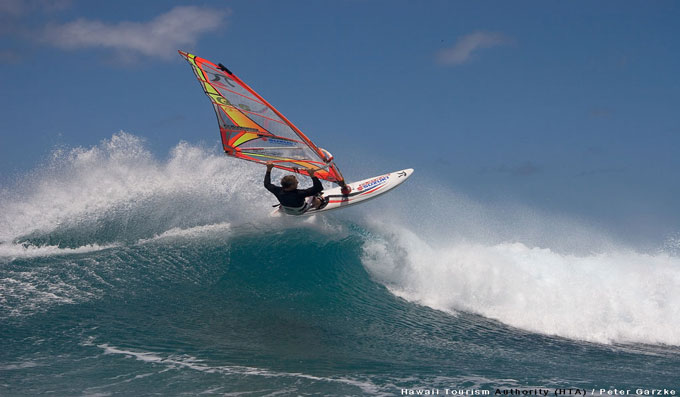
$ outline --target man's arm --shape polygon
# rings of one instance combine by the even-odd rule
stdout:
[[[271,192],[275,194],[277,193],[278,187],[272,184],[271,181],[271,171],[273,167],[273,163],[269,162],[266,164],[267,168],[264,179],[264,187]]]
[[[313,186],[310,188],[301,191],[305,196],[306,197],[315,195],[320,192],[323,191],[323,186],[318,178],[314,176],[315,171],[311,169],[308,168],[307,171],[313,182]]]

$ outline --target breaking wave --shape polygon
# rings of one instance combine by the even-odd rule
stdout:
[[[96,146],[56,151],[46,164],[0,194],[0,314],[18,316],[44,311],[54,306],[92,300],[111,293],[125,293],[119,280],[137,275],[123,254],[136,247],[178,240],[186,250],[199,250],[191,241],[212,240],[224,245],[236,236],[259,235],[301,228],[331,241],[339,235],[358,237],[361,246],[359,258],[374,280],[399,297],[455,316],[460,312],[474,313],[531,332],[599,343],[635,343],[680,345],[676,328],[680,320],[680,295],[674,293],[680,285],[680,260],[677,254],[677,239],[670,238],[660,252],[642,252],[613,242],[595,228],[579,221],[515,207],[491,208],[473,202],[450,190],[425,181],[410,181],[387,198],[323,217],[300,219],[276,219],[269,217],[273,198],[261,187],[262,169],[214,154],[212,150],[180,142],[163,161],[152,156],[138,137],[122,132]],[[185,269],[192,266],[175,258],[171,264]],[[409,189],[420,192],[414,198]]]

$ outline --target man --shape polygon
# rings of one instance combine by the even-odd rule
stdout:
[[[284,176],[281,180],[281,187],[271,184],[271,171],[274,163],[268,162],[264,182],[265,188],[275,195],[281,204],[281,209],[287,213],[293,215],[300,215],[312,208],[317,209],[323,208],[329,202],[320,195],[323,189],[321,182],[314,175],[315,171],[311,169],[306,169],[313,182],[313,187],[302,190],[297,189],[298,183],[297,178],[293,175]]]

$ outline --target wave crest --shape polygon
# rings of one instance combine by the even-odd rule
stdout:
[[[35,246],[54,246],[74,248],[94,244],[109,244],[115,242],[128,242],[161,234],[173,228],[189,228],[197,226],[241,220],[266,213],[259,208],[266,192],[252,187],[261,185],[261,174],[254,167],[216,155],[205,149],[181,141],[171,152],[167,160],[159,161],[145,148],[141,139],[125,132],[121,132],[93,147],[55,150],[48,164],[22,179],[11,191],[5,193],[0,203],[0,242],[29,244]]]
[[[363,261],[372,274],[395,294],[411,301],[450,313],[461,311],[476,313],[528,331],[600,343],[640,343],[680,345],[680,337],[675,326],[680,320],[680,297],[674,293],[680,283],[680,259],[664,253],[650,255],[622,249],[609,252],[579,256],[559,253],[546,248],[530,247],[521,243],[482,244],[461,242],[442,244],[424,239],[408,230],[394,225],[382,225],[381,237],[373,237],[364,244]]]

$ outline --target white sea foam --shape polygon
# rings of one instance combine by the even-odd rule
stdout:
[[[94,147],[55,151],[50,163],[27,176],[13,188],[5,191],[0,202],[0,242],[12,242],[23,237],[39,236],[62,230],[82,230],[84,225],[97,225],[105,220],[120,225],[121,233],[128,234],[142,222],[142,227],[148,229],[149,237],[162,234],[173,228],[186,228],[243,219],[246,213],[252,219],[256,214],[267,212],[254,210],[266,199],[266,191],[251,188],[261,185],[262,170],[186,143],[180,143],[172,150],[167,161],[158,161],[145,149],[141,140],[133,135],[122,132]]]
[[[474,225],[475,231],[466,238],[465,222],[457,222],[458,218],[421,218],[422,224],[402,226],[400,221],[370,224],[376,233],[365,240],[363,262],[376,279],[385,284],[395,294],[408,300],[450,313],[461,311],[476,313],[528,331],[600,343],[627,342],[680,345],[680,334],[676,331],[680,320],[680,258],[668,253],[644,253],[616,245],[587,227],[580,228],[573,223],[566,226],[550,216],[544,216],[542,221],[555,228],[551,233],[547,225],[544,234],[522,243],[521,238],[533,235],[522,229],[523,224],[506,225],[507,230],[516,229],[516,239],[491,232],[484,239],[483,221]],[[541,216],[535,214],[532,225],[540,224]],[[467,213],[469,219],[481,214]]]
[[[62,278],[71,278],[70,274],[66,276],[60,275],[56,276],[44,268],[40,268],[32,271],[3,271],[0,280],[0,318],[34,314],[54,305],[69,304],[86,300],[100,293],[100,290],[87,281],[71,279],[66,280]]]
[[[151,241],[162,240],[170,238],[200,238],[209,235],[214,235],[214,234],[227,232],[231,230],[231,224],[226,222],[215,224],[198,226],[187,228],[182,228],[176,227],[168,230],[151,238],[139,240],[139,243],[145,243]]]
[[[106,244],[102,245],[96,244],[88,244],[75,248],[61,247],[53,245],[42,245],[38,246],[31,244],[0,243],[0,258],[5,258],[11,260],[19,258],[29,258],[60,255],[75,254],[93,252],[116,247],[120,244]]]
[[[37,363],[32,361],[23,361],[25,362],[12,363],[8,363],[0,364],[0,370],[6,371],[11,370],[22,370],[28,368],[32,368],[40,366],[41,365]]]
[[[207,373],[216,373],[228,375],[239,375],[258,376],[270,378],[286,378],[301,379],[334,383],[340,383],[353,386],[359,388],[365,393],[369,393],[373,395],[384,395],[380,393],[378,387],[369,381],[353,379],[345,377],[322,377],[296,372],[291,373],[285,372],[278,372],[260,368],[234,365],[210,365],[198,358],[186,355],[173,355],[165,356],[161,353],[140,351],[136,351],[114,347],[107,344],[100,344],[96,346],[104,350],[104,354],[112,354],[121,355],[148,363],[162,365],[168,368],[184,368]],[[86,341],[85,344],[90,345],[92,341]]]

